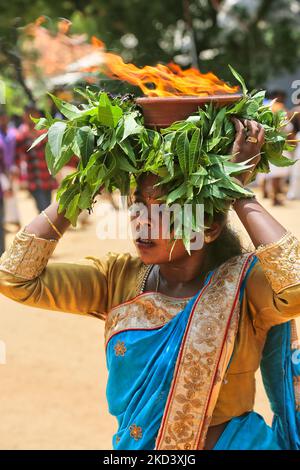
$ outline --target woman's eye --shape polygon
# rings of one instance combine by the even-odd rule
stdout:
[[[128,210],[129,210],[130,215],[133,217],[137,217],[145,214],[147,210],[147,208],[144,203],[140,202],[135,202],[131,204]]]

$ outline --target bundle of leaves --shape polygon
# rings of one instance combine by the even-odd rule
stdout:
[[[57,193],[59,204],[59,212],[65,211],[65,215],[75,227],[80,210],[92,209],[96,195],[103,186],[109,193],[118,188],[122,195],[128,195],[138,176],[142,173],[150,172],[159,176],[159,182],[165,195],[162,199],[167,205],[178,203],[182,206],[187,203],[192,204],[192,216],[185,226],[183,237],[185,245],[189,250],[191,230],[199,231],[201,227],[197,226],[196,208],[197,204],[203,204],[208,221],[212,221],[215,211],[227,211],[229,202],[236,199],[253,195],[251,191],[238,185],[232,178],[249,168],[249,162],[237,163],[232,162],[231,148],[235,137],[235,130],[231,117],[254,120],[260,123],[265,129],[265,142],[262,148],[261,157],[251,180],[254,180],[258,172],[266,173],[270,171],[269,163],[279,166],[289,166],[295,162],[282,155],[284,150],[290,150],[284,128],[286,121],[285,111],[273,113],[269,106],[264,104],[265,91],[248,92],[243,80],[232,68],[232,72],[241,85],[244,96],[237,102],[220,108],[207,104],[185,120],[173,123],[170,127],[159,130],[145,128],[142,113],[131,95],[119,96],[111,96],[104,91],[87,88],[76,90],[84,102],[76,106],[51,95],[53,100],[64,119],[56,119],[48,115],[36,121],[36,128],[46,130],[34,143],[33,147],[46,137],[46,160],[50,172],[54,177],[65,164],[76,154],[79,163],[73,173],[64,178]]]

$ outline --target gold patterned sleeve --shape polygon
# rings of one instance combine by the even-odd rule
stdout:
[[[48,262],[57,244],[57,240],[48,240],[40,238],[21,230],[15,237],[10,247],[0,258],[0,293],[16,301],[29,306],[45,309],[85,315],[92,315],[102,319],[106,319],[107,305],[107,275],[113,258],[99,259],[91,257],[74,263],[66,263]]]
[[[268,329],[272,326],[279,324],[292,319],[300,315],[300,244],[298,239],[290,232],[286,232],[277,242],[260,246],[256,249],[255,254],[258,260],[251,272],[247,281],[246,288],[246,294],[249,311],[257,328]]]

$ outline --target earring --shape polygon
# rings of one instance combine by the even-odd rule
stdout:
[[[211,237],[209,235],[205,235],[204,237],[204,241],[207,243],[209,243],[211,241]]]

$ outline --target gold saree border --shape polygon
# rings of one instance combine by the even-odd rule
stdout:
[[[213,281],[203,289],[193,307],[178,356],[172,381],[160,428],[156,439],[155,450],[203,450],[207,432],[223,380],[234,346],[234,341],[238,328],[240,307],[239,298],[239,289],[249,262],[253,256],[252,252],[232,258],[216,270]]]
[[[107,348],[108,343],[113,336],[123,331],[140,329],[147,330],[159,328],[170,321],[176,314],[184,308],[190,299],[190,297],[182,298],[177,299],[158,292],[148,292],[142,293],[131,299],[111,309],[105,321],[105,347]]]

